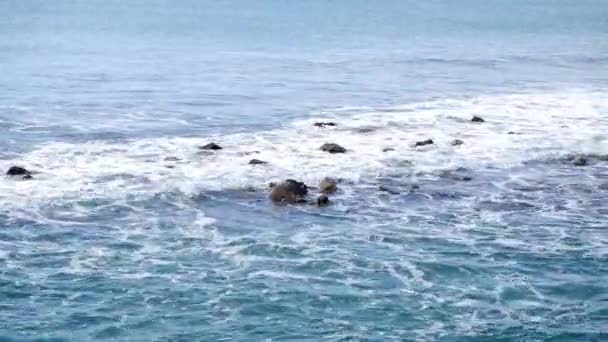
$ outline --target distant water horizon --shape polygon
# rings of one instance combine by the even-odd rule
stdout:
[[[0,1],[0,171],[17,165],[32,172],[29,177],[0,176],[0,340],[257,341],[405,341],[599,341],[608,338],[608,101],[608,2],[599,0],[429,1],[193,1]],[[309,186],[308,204],[277,204],[269,200],[269,182],[300,180]],[[314,206],[320,180],[328,176],[338,181],[338,191],[329,195],[329,206]],[[334,154],[319,150],[324,143],[339,143],[347,152]],[[221,150],[200,149],[213,141]]]

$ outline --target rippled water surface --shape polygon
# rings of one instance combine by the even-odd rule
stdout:
[[[0,176],[0,340],[263,341],[301,340],[316,341],[499,341],[600,341],[608,339],[608,5],[603,1],[536,0],[530,1],[237,1],[7,1],[0,2],[0,170],[19,165],[34,171],[32,180]],[[267,183],[292,178],[307,182],[314,200],[317,182],[327,176],[341,180],[329,206],[270,204]],[[346,147],[346,154],[328,154],[318,148],[329,141]],[[224,148],[213,152],[198,149],[212,140]],[[587,165],[574,165],[576,155],[585,155]],[[433,138],[433,145],[415,147],[415,142]],[[337,123],[323,128],[313,125],[320,121]],[[269,163],[249,166],[252,157]],[[470,122],[477,115],[486,122]]]

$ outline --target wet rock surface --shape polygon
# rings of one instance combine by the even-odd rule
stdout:
[[[273,186],[269,196],[272,201],[276,202],[297,203],[305,201],[305,198],[308,193],[308,187],[303,182],[299,182],[295,180],[289,179],[284,181]]]
[[[414,145],[414,147],[418,147],[430,145],[433,145],[434,143],[433,139],[425,139],[427,140],[417,141]]]
[[[247,163],[250,165],[259,165],[268,164],[268,162],[257,159],[252,159]]]
[[[204,150],[222,150],[223,148],[219,145],[213,142],[212,142],[202,146],[199,146],[199,149]]]
[[[316,122],[312,124],[316,127],[324,128],[325,127],[332,127],[336,126],[336,123],[332,122]]]
[[[346,153],[347,150],[343,147],[335,143],[324,143],[320,148],[321,151],[324,151],[332,154],[345,153]]]
[[[329,194],[336,192],[338,188],[337,185],[337,181],[331,178],[326,177],[320,181],[319,186],[318,184],[318,189],[320,193]]]
[[[321,195],[317,197],[316,203],[319,207],[328,205],[330,202],[329,197],[326,195]]]

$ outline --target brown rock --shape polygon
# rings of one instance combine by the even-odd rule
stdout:
[[[338,190],[337,189],[337,183],[335,180],[326,177],[320,181],[318,188],[320,193],[329,194],[333,193]]]
[[[269,196],[271,200],[275,202],[279,202],[296,203],[305,201],[305,197],[308,192],[308,188],[304,183],[300,182],[290,179],[275,185],[272,189]]]

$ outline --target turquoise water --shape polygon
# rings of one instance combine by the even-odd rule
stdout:
[[[36,172],[32,181],[0,176],[0,340],[263,341],[299,340],[320,341],[499,341],[600,341],[608,338],[608,138],[608,1],[341,1],[52,1],[0,1],[0,171],[17,164]],[[342,180],[330,206],[274,205],[268,201],[268,182],[294,178],[313,186],[326,175]],[[334,156],[317,150],[325,142],[337,142],[349,152]],[[197,147],[213,141],[225,149],[205,154]],[[588,165],[574,166],[571,154],[586,153]],[[414,143],[430,137],[436,144],[415,148]],[[315,121],[334,121],[335,127],[315,128]],[[469,122],[475,114],[484,118],[484,123]],[[247,165],[253,157],[269,164]]]

